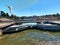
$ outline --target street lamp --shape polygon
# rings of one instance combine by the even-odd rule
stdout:
[[[12,6],[8,6],[9,11],[12,16]]]

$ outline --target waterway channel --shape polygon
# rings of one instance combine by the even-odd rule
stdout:
[[[45,41],[60,41],[60,36],[57,36],[57,35],[53,35],[50,32],[44,32],[43,30],[42,31],[41,30],[37,30],[37,29],[28,29],[28,30],[26,30],[23,32],[22,30],[22,34],[18,34],[21,35],[21,37],[19,36],[16,39],[18,39],[18,40],[23,40],[23,39],[26,40],[26,39],[45,40]],[[36,23],[24,23],[20,25],[36,25]],[[60,35],[60,33],[58,31],[59,35]],[[26,32],[26,34],[23,33]],[[56,32],[55,34],[57,34]],[[22,35],[23,34],[23,35]]]
[[[60,37],[56,35],[50,35],[50,33],[46,33],[45,31],[45,34],[43,30],[42,32],[28,32],[30,33],[26,32],[28,33],[24,36],[22,37],[25,38],[30,38],[31,36],[31,38],[40,40],[41,39],[48,41],[60,41]],[[24,23],[21,25],[38,25],[35,23]],[[33,29],[32,28],[32,30],[33,30]],[[40,31],[41,31],[41,30],[40,29]]]

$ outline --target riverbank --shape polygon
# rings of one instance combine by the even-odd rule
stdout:
[[[60,35],[59,37],[60,33],[58,31],[58,33],[54,32],[55,33],[51,32],[47,32],[39,30],[33,29],[28,29],[30,30],[26,30],[21,32],[11,34],[7,34],[0,36],[0,45],[49,45],[47,44],[52,45],[53,44],[54,45],[58,45],[59,44],[60,45],[59,39],[60,41]],[[57,34],[59,33],[59,35]],[[55,34],[56,34],[56,35],[55,36]]]

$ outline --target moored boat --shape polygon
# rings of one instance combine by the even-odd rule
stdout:
[[[40,22],[42,23],[37,25],[37,29],[41,29],[48,30],[60,30],[60,25],[52,24],[51,24],[44,22]]]

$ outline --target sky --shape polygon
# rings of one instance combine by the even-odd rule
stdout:
[[[21,16],[30,16],[37,15],[37,16],[49,14],[53,14],[60,13],[60,0],[0,0],[0,11],[3,11],[10,14],[8,7],[9,6],[13,7],[12,8],[12,12],[14,15]]]

